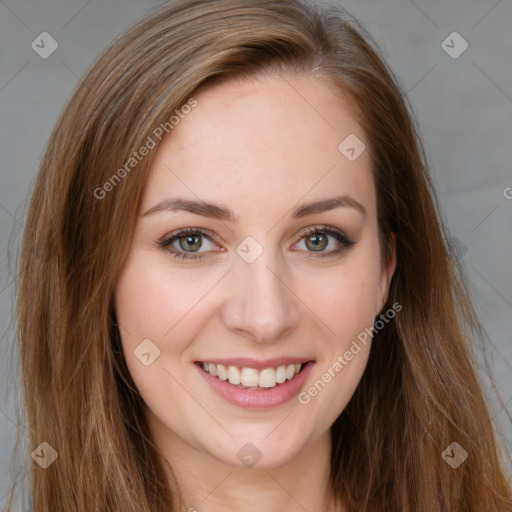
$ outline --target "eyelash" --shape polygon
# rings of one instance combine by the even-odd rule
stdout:
[[[335,238],[341,246],[337,249],[326,252],[320,252],[315,254],[314,251],[308,251],[315,255],[310,257],[330,258],[338,255],[355,244],[355,241],[350,238],[343,232],[329,226],[323,226],[312,226],[300,233],[298,243],[304,238],[316,234],[326,234]],[[212,237],[206,232],[198,228],[184,228],[169,235],[158,241],[159,245],[170,253],[173,257],[180,258],[187,260],[194,260],[203,258],[207,251],[200,253],[188,253],[179,251],[172,247],[172,243],[178,239],[188,235],[201,235],[213,242]]]

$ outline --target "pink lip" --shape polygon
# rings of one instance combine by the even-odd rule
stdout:
[[[304,364],[312,360],[314,358],[300,357],[282,357],[263,360],[258,360],[250,358],[213,359],[206,359],[202,361],[196,361],[199,362],[204,362],[217,364],[221,364],[225,366],[235,366],[240,368],[244,367],[257,369],[258,370],[262,370],[268,368],[276,368],[282,365],[287,365],[296,363],[300,363]]]
[[[291,380],[287,380],[286,382],[266,391],[251,390],[249,389],[245,390],[232,385],[227,381],[222,381],[203,370],[199,363],[195,364],[200,374],[213,391],[230,403],[243,408],[256,409],[262,409],[276,407],[287,402],[298,395],[315,363],[314,361],[309,360],[300,373]],[[228,361],[230,366],[245,366],[258,369],[257,366],[251,366],[257,361],[245,359],[233,359]],[[286,364],[283,359],[277,359],[265,361],[265,366],[259,366],[262,369]],[[217,364],[226,364],[223,362],[208,361]],[[240,365],[240,361],[244,361],[244,364]],[[253,362],[247,365],[247,361]],[[273,364],[267,364],[271,361]],[[294,361],[299,362],[296,358]],[[278,361],[277,365],[274,361]]]

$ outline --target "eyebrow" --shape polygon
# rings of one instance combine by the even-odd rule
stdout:
[[[199,215],[216,219],[234,222],[238,221],[238,218],[231,209],[222,205],[182,198],[167,198],[146,211],[142,216],[147,216],[164,211],[187,211]],[[366,217],[367,213],[365,207],[359,202],[349,195],[345,195],[308,203],[296,207],[292,212],[292,218],[301,218],[305,216],[331,210],[340,207],[349,207],[356,210]]]

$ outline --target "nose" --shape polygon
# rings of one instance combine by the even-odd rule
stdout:
[[[231,291],[223,305],[223,322],[228,329],[260,343],[276,343],[292,332],[298,324],[301,318],[299,305],[300,299],[292,292],[289,274],[283,265],[279,266],[277,260],[269,255],[270,251],[264,251],[254,262],[248,263],[240,259],[236,262],[235,267],[231,273],[229,287]]]

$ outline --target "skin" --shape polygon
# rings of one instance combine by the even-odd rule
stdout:
[[[245,80],[231,79],[198,92],[197,105],[158,146],[142,198],[139,217],[130,252],[116,287],[116,308],[127,365],[146,406],[145,415],[153,439],[167,463],[171,465],[185,501],[181,509],[193,508],[200,512],[241,510],[252,511],[344,510],[343,504],[334,504],[328,490],[331,444],[330,427],[352,396],[365,369],[370,349],[370,342],[306,406],[294,399],[277,407],[261,410],[245,409],[232,405],[214,393],[201,376],[193,362],[232,357],[263,359],[282,356],[306,356],[316,361],[303,391],[317,381],[383,309],[396,262],[395,255],[386,265],[381,261],[378,238],[375,193],[367,150],[351,162],[337,148],[349,134],[355,134],[368,146],[362,130],[339,92],[326,81],[314,77],[269,75]],[[184,211],[162,211],[144,216],[148,210],[166,198],[179,196],[221,204],[233,209],[237,222],[223,221]],[[301,231],[313,225],[326,225],[344,231],[356,243],[335,256],[322,258]],[[191,249],[205,257],[189,261],[174,257],[157,242],[180,228],[207,229],[215,238],[201,237],[202,247]],[[365,207],[366,216],[349,205],[292,220],[290,212],[297,205],[338,195],[349,195]],[[263,247],[263,254],[249,264],[234,250],[249,235]],[[148,337],[161,353],[148,367],[133,355],[137,346]],[[263,454],[256,465],[247,469],[236,454],[249,441]],[[327,253],[341,246],[331,234],[320,252]],[[186,239],[174,239],[173,248],[186,254]]]

